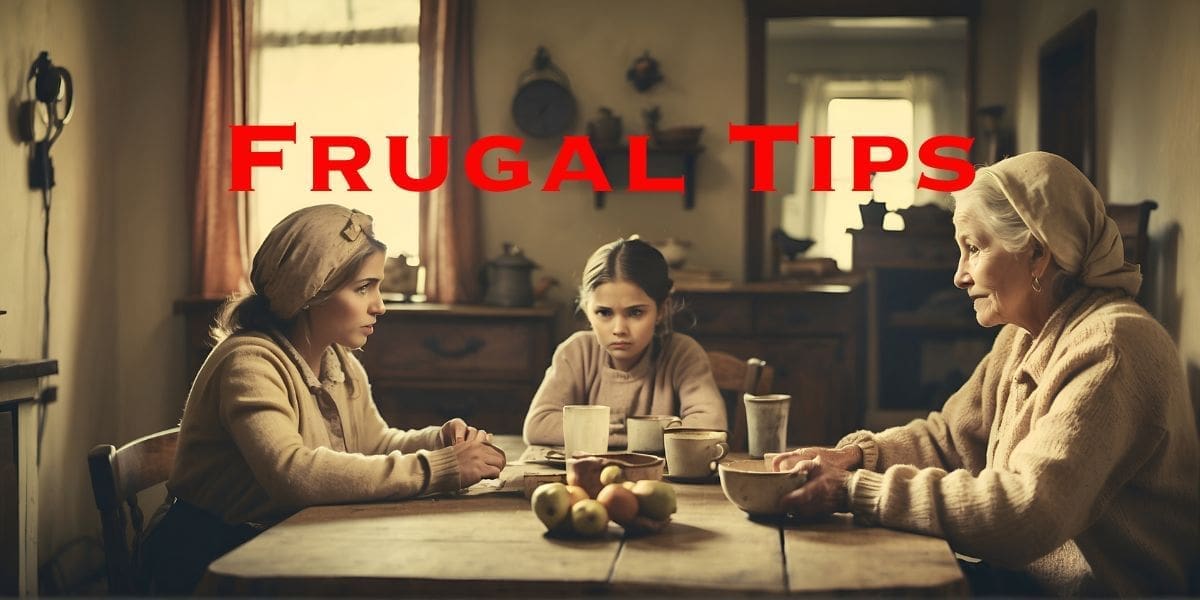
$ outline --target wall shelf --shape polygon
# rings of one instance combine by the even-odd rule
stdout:
[[[705,149],[701,146],[682,148],[669,148],[650,146],[647,155],[647,176],[652,177],[684,177],[684,208],[688,210],[694,208],[696,175],[695,170],[697,158]],[[599,147],[595,149],[598,160],[615,192],[627,192],[629,167],[629,147],[625,145],[607,148]],[[596,209],[604,209],[607,192],[597,191],[594,200]]]

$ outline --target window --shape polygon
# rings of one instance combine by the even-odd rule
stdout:
[[[827,134],[834,136],[832,152],[834,157],[852,157],[853,136],[870,135],[889,136],[901,139],[907,148],[913,149],[913,103],[907,99],[879,98],[834,98],[828,103],[827,118]],[[826,240],[825,252],[844,267],[851,262],[852,239],[845,229],[859,227],[861,223],[858,207],[871,199],[872,191],[853,191],[853,160],[834,160],[832,166],[832,185],[835,191],[827,193],[825,199],[826,205],[820,240]],[[875,200],[886,203],[890,211],[911,206],[914,200],[915,156],[910,152],[909,160],[900,170],[877,173],[872,183]],[[872,160],[886,160],[889,156],[889,150],[881,148],[872,148]],[[899,229],[898,216],[889,213],[884,224],[885,229]]]
[[[297,144],[284,144],[284,169],[254,169],[254,191],[250,197],[250,240],[255,251],[275,223],[294,210],[315,204],[338,203],[373,215],[376,235],[388,246],[388,254],[416,256],[419,249],[418,194],[398,188],[389,177],[386,136],[409,136],[408,173],[417,174],[417,154],[419,77],[418,42],[419,0],[259,0],[256,4],[253,121],[262,124],[296,124]],[[312,192],[312,135],[343,135],[360,137],[369,143],[373,157],[360,172],[371,191],[351,192],[339,172],[330,173],[330,192]],[[349,149],[333,149],[334,159],[350,157]],[[280,147],[279,143],[263,143],[261,151]]]

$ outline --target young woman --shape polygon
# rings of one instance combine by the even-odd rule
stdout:
[[[685,426],[727,429],[725,404],[715,384],[706,353],[693,338],[669,330],[673,309],[668,265],[659,250],[638,239],[619,239],[596,250],[585,266],[579,294],[579,307],[586,315],[592,330],[575,333],[558,347],[524,422],[524,438],[527,444],[563,445],[562,407],[571,404],[607,405],[611,408],[610,445],[623,447],[626,442],[625,418],[631,415],[680,415]]]
[[[213,331],[218,342],[195,379],[184,412],[173,471],[167,486],[175,501],[145,544],[146,567],[154,593],[190,592],[209,562],[281,519],[310,505],[392,500],[458,489],[498,475],[505,464],[504,453],[487,443],[488,434],[456,418],[439,427],[405,431],[389,428],[376,409],[364,369],[349,351],[364,346],[384,308],[379,289],[384,270],[385,246],[373,236],[370,216],[333,204],[300,209],[275,226],[255,255],[251,278],[253,293],[228,301]]]

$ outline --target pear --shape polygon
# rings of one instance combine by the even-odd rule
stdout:
[[[534,513],[549,530],[554,530],[568,519],[570,512],[570,493],[565,485],[561,483],[547,483],[536,488],[531,497],[531,506]]]
[[[571,522],[575,532],[586,537],[597,537],[606,532],[609,519],[607,509],[598,500],[588,499],[580,502],[571,507]]]
[[[599,480],[602,485],[606,486],[610,484],[623,482],[625,480],[622,469],[619,465],[608,465],[599,473]]]
[[[637,497],[639,508],[639,513],[647,518],[661,522],[677,511],[677,503],[675,491],[671,485],[661,481],[653,480],[640,480],[633,486],[632,493]]]

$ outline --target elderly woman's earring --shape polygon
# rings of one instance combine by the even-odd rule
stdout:
[[[1036,275],[1032,281],[1032,288],[1035,293],[1041,293],[1043,290],[1040,280]]]

